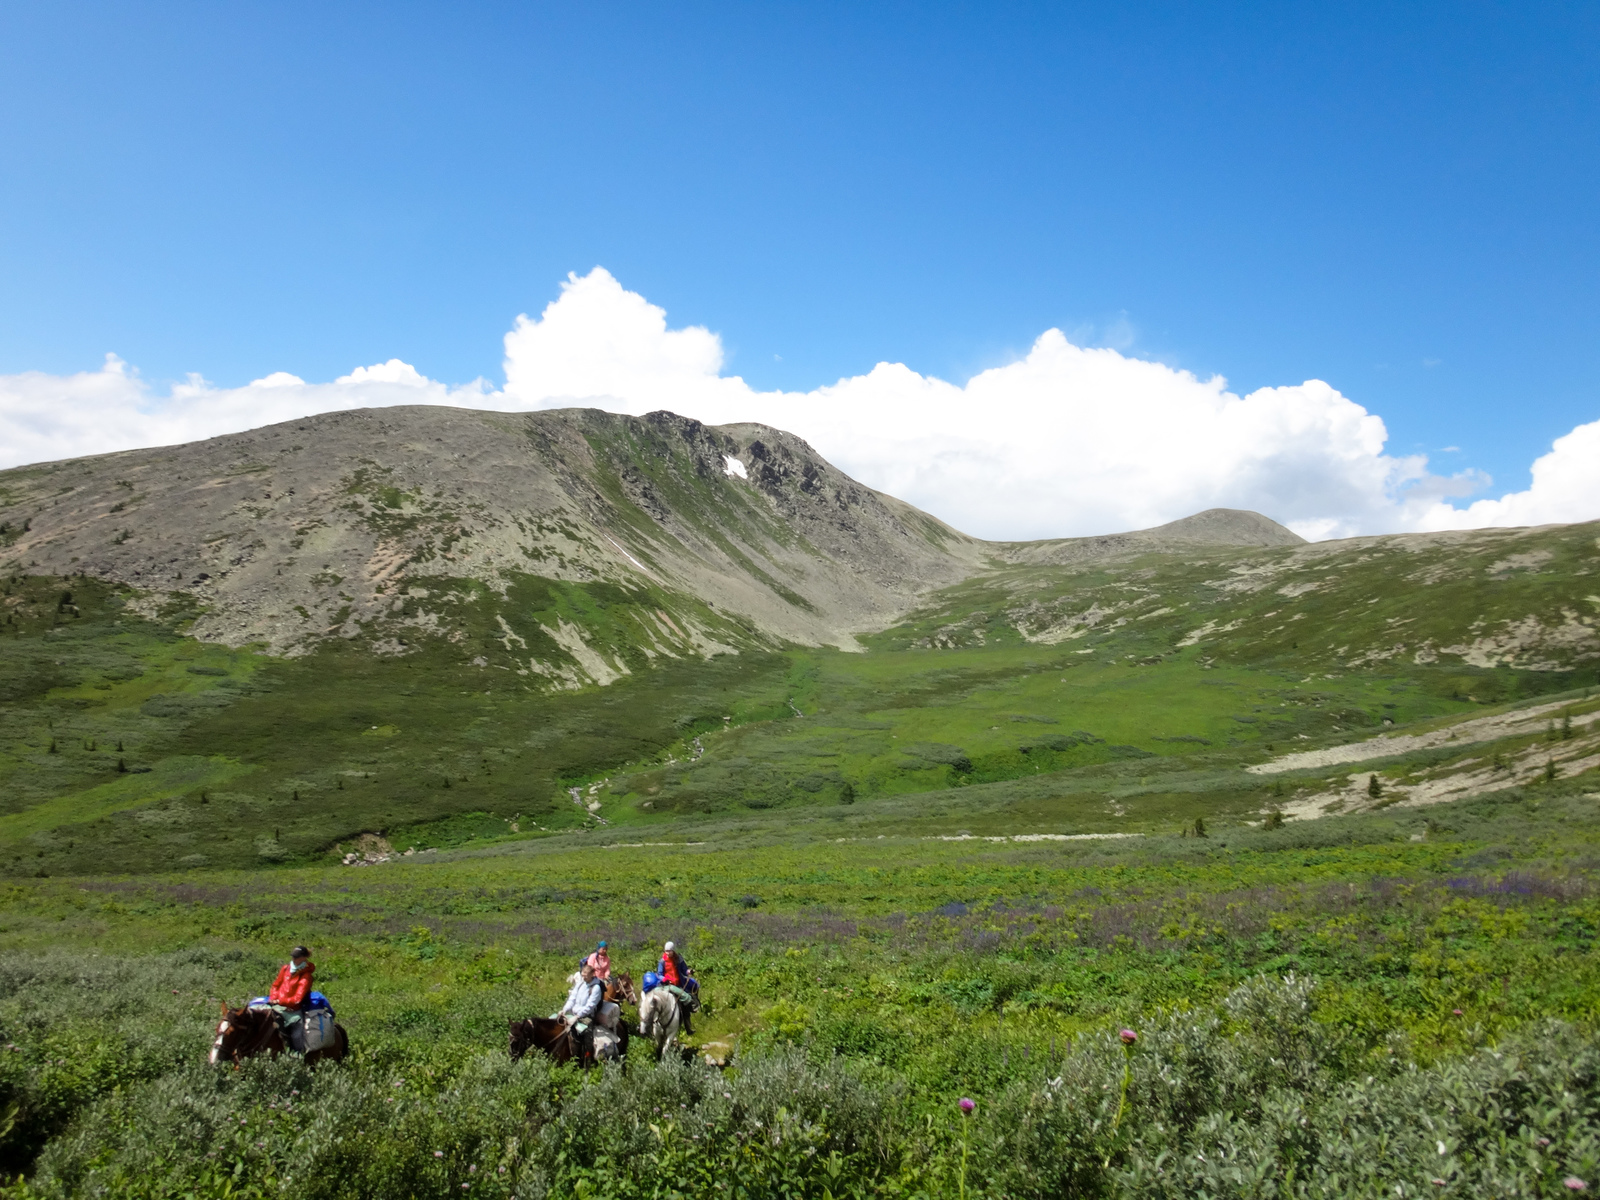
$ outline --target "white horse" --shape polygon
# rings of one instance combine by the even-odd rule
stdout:
[[[641,1000],[639,1006],[640,1034],[653,1042],[658,1058],[676,1041],[682,1017],[678,1000],[664,987],[659,986],[650,990]]]

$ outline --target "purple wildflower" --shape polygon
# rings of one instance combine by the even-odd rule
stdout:
[[[964,1114],[970,1115],[975,1109],[975,1101],[969,1098],[964,1097],[959,1100],[959,1107]]]

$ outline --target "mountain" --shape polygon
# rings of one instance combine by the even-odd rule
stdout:
[[[1118,534],[1018,543],[1000,543],[996,556],[1008,563],[1065,564],[1087,560],[1150,553],[1179,553],[1231,547],[1280,547],[1305,545],[1305,540],[1271,519],[1250,511],[1214,508],[1150,529]]]
[[[663,411],[639,418],[581,409],[515,415],[417,406],[329,414],[183,446],[126,452],[0,472],[0,570],[112,580],[141,590],[140,612],[155,613],[178,597],[198,607],[189,632],[204,640],[299,655],[329,637],[364,638],[377,653],[394,654],[430,635],[462,640],[462,606],[488,611],[498,632],[469,648],[521,671],[572,686],[610,681],[644,660],[791,643],[855,648],[854,632],[885,627],[926,590],[959,580],[977,565],[983,545],[912,507],[850,480],[795,436],[754,423],[713,428]]]
[[[1052,563],[1186,549],[1301,544],[1294,534],[1259,514],[1219,509],[1138,533],[1031,543],[985,543],[845,476],[794,435],[755,423],[712,427],[664,411],[637,418],[582,408],[514,415],[414,405],[328,414],[186,445],[97,456],[0,472],[0,572],[109,580],[140,591],[132,610],[152,616],[179,604],[192,611],[190,635],[229,646],[260,645],[275,654],[303,655],[330,638],[359,639],[377,654],[400,654],[430,636],[447,638],[475,657],[563,688],[607,683],[651,660],[791,644],[860,648],[855,635],[886,629],[929,593],[999,563]]]
[[[1374,733],[1567,694],[1594,684],[1600,649],[1597,525],[1365,538],[1310,544],[1259,514],[1217,509],[1147,531],[1030,543],[985,543],[847,477],[792,435],[760,425],[708,426],[665,412],[637,418],[583,409],[508,415],[421,407],[336,413],[193,444],[0,471],[0,873],[101,872],[334,861],[350,854],[541,836],[665,837],[672,822],[839,822],[858,830],[1139,830],[1179,822],[1251,819],[1266,803],[1312,813],[1344,799],[1326,779],[1294,809],[1297,783],[1243,769]],[[1500,756],[1516,765],[1547,751],[1523,744]],[[1561,761],[1580,771],[1591,729]]]

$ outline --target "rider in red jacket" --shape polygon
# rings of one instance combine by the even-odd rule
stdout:
[[[269,1003],[296,1010],[303,1009],[313,987],[314,964],[310,961],[309,950],[302,946],[296,946],[291,953],[291,961],[280,968],[268,996]]]

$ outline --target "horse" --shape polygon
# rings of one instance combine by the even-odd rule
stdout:
[[[676,997],[664,987],[657,987],[648,992],[639,1005],[639,1034],[652,1040],[658,1060],[674,1042],[678,1034],[682,1020],[681,1007]]]
[[[575,1061],[585,1069],[596,1064],[594,1052],[584,1053],[568,1025],[555,1018],[532,1017],[509,1021],[509,1053],[512,1061],[518,1061],[531,1049],[537,1049],[547,1054],[558,1064]],[[626,1021],[618,1021],[616,1032],[619,1042],[617,1049],[617,1059],[625,1060],[631,1031]]]
[[[602,981],[604,989],[603,1002],[638,1004],[638,997],[631,976],[625,972],[614,972],[610,977]]]
[[[231,1009],[224,1003],[208,1060],[214,1066],[231,1060],[237,1070],[245,1058],[266,1054],[275,1058],[290,1048],[275,1011],[265,1007]],[[343,1060],[348,1053],[349,1041],[346,1031],[336,1023],[334,1044],[304,1054],[306,1064],[311,1067],[324,1059],[337,1062]]]

